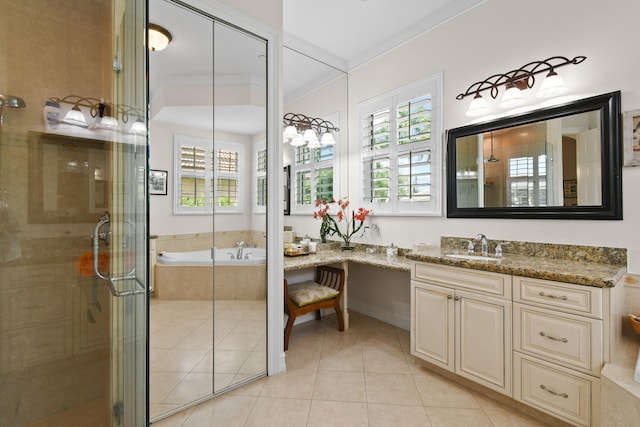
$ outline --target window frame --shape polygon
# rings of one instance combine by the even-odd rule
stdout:
[[[267,175],[268,169],[268,152],[265,141],[260,141],[262,142],[255,143],[253,149],[252,163],[254,166],[256,171],[252,181],[254,185],[252,185],[252,195],[251,193],[252,200],[253,212],[257,214],[266,214],[266,211],[268,196],[267,190],[268,186],[268,179]],[[265,195],[265,205],[259,205],[258,200],[259,182],[261,178],[265,180],[264,197]],[[265,171],[260,171],[259,165],[260,153],[264,151],[265,155]]]
[[[359,173],[359,199],[362,206],[373,211],[379,216],[442,216],[443,197],[442,184],[443,180],[442,159],[442,72],[436,74],[358,104],[358,116],[359,130],[358,139],[360,158],[358,163]],[[403,155],[430,150],[430,201],[402,201],[398,199],[399,186],[399,170],[402,166],[398,164],[398,159]],[[397,112],[399,106],[407,102],[421,97],[427,94],[431,95],[430,138],[426,141],[398,145]],[[368,170],[367,163],[376,159],[388,159],[388,177],[390,188],[389,200],[385,202],[370,202],[370,195],[364,195],[365,190],[375,188],[370,179],[364,179]],[[389,146],[383,149],[367,150],[364,143],[365,135],[365,119],[385,111],[389,112]]]
[[[174,207],[173,211],[174,215],[208,215],[214,213],[229,213],[234,214],[243,213],[244,189],[246,185],[244,177],[244,144],[234,142],[205,139],[188,135],[174,134]],[[205,202],[203,206],[182,206],[181,201],[182,196],[181,185],[183,177],[190,177],[203,178],[205,187]],[[186,145],[204,149],[205,153],[205,166],[203,172],[186,173],[182,171],[181,158],[181,147]],[[237,183],[237,204],[233,206],[217,206],[218,179],[235,179]],[[238,152],[237,170],[233,172],[217,172],[217,154],[218,150],[226,150]]]

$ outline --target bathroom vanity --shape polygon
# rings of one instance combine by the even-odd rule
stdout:
[[[572,425],[581,426],[600,426],[600,373],[604,363],[611,360],[620,328],[618,308],[624,296],[623,286],[615,286],[627,270],[618,253],[611,254],[613,259],[602,259],[600,255],[585,255],[584,247],[569,252],[585,257],[580,260],[550,257],[549,253],[555,251],[547,247],[545,256],[535,253],[508,255],[503,258],[453,257],[449,250],[439,248],[406,255],[413,260],[411,275],[411,354],[422,361],[513,399],[516,407],[528,406]]]

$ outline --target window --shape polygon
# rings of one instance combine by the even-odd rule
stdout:
[[[339,134],[334,135],[337,145],[326,145],[316,149],[311,149],[306,146],[292,147],[292,192],[293,198],[292,213],[307,213],[315,209],[315,200],[320,199],[330,199],[334,197],[334,189],[337,182],[337,152],[339,141]],[[337,113],[325,118],[337,126]]]
[[[442,75],[438,75],[415,83],[359,105],[361,128],[361,148],[362,204],[371,208],[378,214],[414,214],[441,215],[441,195],[440,184],[441,180],[440,159],[441,85]]]
[[[508,159],[508,206],[547,206],[546,168],[547,156],[543,154],[535,157],[529,156]]]
[[[219,212],[241,212],[241,168],[243,152],[243,144],[223,142],[216,142],[214,147],[213,141],[188,136],[176,135],[174,139],[175,149],[175,178],[176,186],[175,213],[210,213],[214,211]]]
[[[254,163],[256,172],[255,177],[255,187],[253,196],[254,204],[254,212],[259,213],[265,213],[267,204],[267,151],[265,147],[265,143],[263,142],[255,145],[254,152]]]

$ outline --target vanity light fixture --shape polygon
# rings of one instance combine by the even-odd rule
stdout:
[[[283,118],[283,123],[285,127],[283,134],[284,143],[290,142],[292,146],[297,147],[307,144],[309,148],[314,149],[323,146],[337,144],[333,136],[333,132],[338,132],[339,128],[335,127],[331,122],[318,118],[314,118],[308,117],[302,114],[290,113],[286,113]]]
[[[149,23],[148,26],[148,38],[149,48],[153,51],[160,51],[166,48],[172,40],[172,36],[170,32],[163,27],[157,24]]]
[[[126,125],[132,117],[138,118],[130,128],[129,133],[140,134],[146,133],[146,127],[140,118],[144,116],[144,112],[140,110],[124,105],[110,104],[101,99],[89,97],[83,97],[76,95],[69,95],[63,98],[52,97],[48,100],[58,104],[68,104],[72,106],[61,121],[63,123],[88,128],[86,118],[80,107],[85,108],[91,117],[96,119],[95,123],[95,127],[109,130],[118,130],[120,126],[119,120]]]
[[[577,56],[571,59],[560,56],[554,56],[541,61],[533,61],[526,64],[517,69],[503,73],[495,74],[481,81],[474,83],[463,93],[457,94],[456,99],[461,100],[469,96],[474,96],[466,113],[469,116],[480,116],[486,114],[488,109],[486,100],[482,97],[481,92],[488,91],[491,98],[496,99],[499,94],[499,88],[504,85],[506,89],[501,98],[500,106],[504,108],[512,108],[525,102],[523,90],[533,88],[535,84],[535,76],[542,73],[546,73],[546,77],[541,84],[536,96],[542,98],[554,97],[565,93],[568,89],[556,71],[559,68],[571,64],[577,65],[586,60],[586,56]]]

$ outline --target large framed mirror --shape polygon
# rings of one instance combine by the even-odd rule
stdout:
[[[622,219],[622,198],[621,155],[622,151],[620,91],[588,98],[524,114],[448,130],[447,138],[447,218],[606,219]]]

